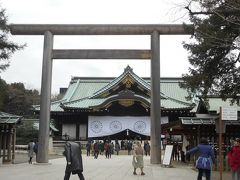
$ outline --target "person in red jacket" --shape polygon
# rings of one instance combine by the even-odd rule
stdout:
[[[228,154],[228,162],[231,168],[232,172],[232,180],[240,180],[240,139],[238,138],[236,138],[235,142],[234,140],[234,145],[232,149]]]

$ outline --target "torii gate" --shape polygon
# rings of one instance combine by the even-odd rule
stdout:
[[[44,35],[44,44],[43,57],[42,72],[41,93],[40,112],[39,135],[39,147],[37,159],[37,163],[48,163],[49,130],[50,114],[50,106],[52,71],[52,60],[55,59],[151,59],[151,113],[150,111],[151,119],[151,151],[150,162],[153,164],[161,164],[161,145],[160,141],[161,127],[160,87],[160,35],[183,35],[192,34],[192,30],[188,32],[182,24],[166,24],[158,25],[154,24],[144,25],[128,25],[124,24],[112,25],[81,25],[43,24],[11,24],[10,28],[12,35]],[[70,50],[72,49],[61,50],[53,49],[53,35],[151,35],[151,50]],[[193,29],[191,25],[187,26]]]

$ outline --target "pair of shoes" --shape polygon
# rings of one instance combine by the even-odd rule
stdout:
[[[142,171],[141,175],[145,175],[144,171],[143,173]]]
[[[133,172],[133,175],[137,175],[137,173],[135,172]]]

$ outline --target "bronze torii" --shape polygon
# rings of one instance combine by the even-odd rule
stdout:
[[[160,141],[161,127],[160,118],[161,120],[160,93],[160,35],[185,35],[193,33],[193,25],[171,24],[131,24],[133,25],[121,24],[112,25],[104,24],[100,25],[88,24],[83,24],[79,25],[75,24],[11,24],[10,27],[12,35],[44,35],[44,44],[43,57],[42,72],[41,95],[40,109],[39,138],[39,148],[37,160],[38,163],[48,163],[49,130],[50,114],[50,106],[52,71],[52,60],[55,59],[151,59],[151,113],[150,111],[151,118],[151,151],[150,162],[153,164],[161,164],[161,145]],[[53,49],[53,35],[151,35],[151,50],[74,50],[69,49],[65,50],[61,50]]]

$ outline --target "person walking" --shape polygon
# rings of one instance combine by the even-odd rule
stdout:
[[[110,144],[109,142],[109,156],[111,159],[111,155],[114,154],[114,145],[112,141]]]
[[[206,178],[206,180],[210,180],[211,176],[211,173],[212,165],[214,161],[214,152],[212,146],[209,145],[207,139],[205,138],[201,138],[200,143],[200,144],[195,147],[194,148],[189,150],[186,154],[189,155],[198,152],[199,154],[199,156],[196,162],[196,167],[198,170],[198,175],[197,180],[202,180],[202,177],[205,172]]]
[[[104,145],[105,155],[108,160],[110,156],[110,148],[109,143],[107,140]]]
[[[117,142],[116,142],[115,146],[115,150],[117,154],[118,155],[119,155],[120,147],[119,143]]]
[[[136,175],[138,174],[136,172],[137,168],[140,168],[141,172],[141,175],[145,175],[145,173],[143,171],[144,166],[143,157],[143,149],[140,142],[138,140],[136,143],[136,146],[134,147],[133,158],[132,164],[134,168],[133,174]]]
[[[150,145],[148,141],[146,141],[145,144],[144,148],[145,152],[146,157],[148,154],[150,157]]]
[[[99,154],[99,143],[97,140],[94,144],[94,148],[93,146],[94,150],[94,159],[97,159]]]
[[[232,172],[232,180],[240,180],[240,139],[238,138],[236,138],[234,142],[234,144],[232,148],[228,154],[227,153],[228,157],[228,162],[231,168]]]
[[[71,173],[74,174],[78,174],[80,180],[85,180],[85,179],[82,173],[83,172],[82,155],[81,148],[81,144],[79,143],[80,144],[73,142],[66,142],[65,145],[65,149],[63,153],[63,154],[66,158],[67,164],[66,166],[64,180],[69,180],[70,178]]]
[[[91,144],[91,142],[89,140],[86,145],[87,156],[90,156]]]
[[[104,145],[102,141],[99,141],[99,154],[102,155],[103,155],[104,151]]]
[[[28,163],[31,164],[32,164],[32,159],[34,155],[34,148],[35,144],[32,139],[28,144],[28,156],[29,158]]]
[[[129,155],[131,155],[132,147],[133,145],[131,141],[129,140],[127,143],[128,156]]]

